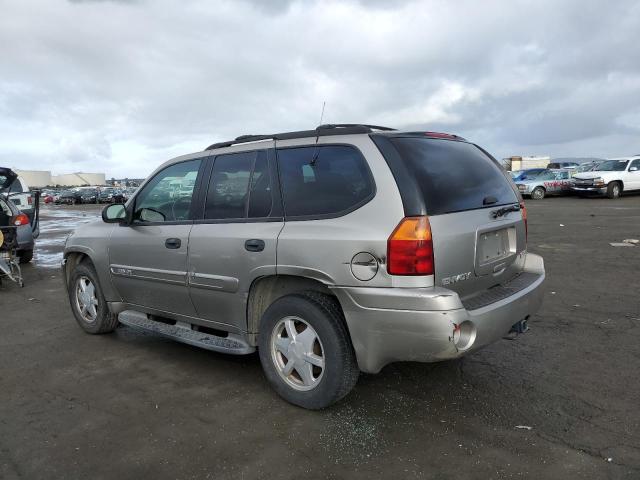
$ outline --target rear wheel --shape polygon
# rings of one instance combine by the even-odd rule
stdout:
[[[619,198],[621,194],[622,188],[619,182],[610,182],[607,188],[607,197],[611,199]]]
[[[29,249],[27,250],[22,250],[18,252],[19,262],[21,264],[25,264],[30,262],[33,258],[33,249]]]
[[[72,272],[68,284],[68,294],[72,310],[76,320],[81,327],[88,333],[95,334],[99,334],[112,332],[116,327],[118,323],[117,316],[110,313],[103,295],[101,289],[96,272],[91,264],[86,262],[81,262]]]
[[[290,403],[309,409],[321,409],[333,404],[349,393],[357,381],[359,373],[354,351],[345,324],[343,315],[336,300],[330,296],[315,292],[307,292],[302,294],[289,295],[276,300],[265,312],[261,320],[259,338],[259,352],[262,365],[267,378],[277,393]]]
[[[535,200],[539,200],[544,198],[546,193],[545,189],[542,187],[536,187],[531,193],[531,198]]]

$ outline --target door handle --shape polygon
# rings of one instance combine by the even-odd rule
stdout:
[[[245,242],[245,248],[247,251],[254,252],[258,252],[263,251],[265,247],[265,243],[263,240],[257,239],[250,239]]]
[[[165,240],[165,247],[169,249],[179,249],[181,246],[181,240],[178,238],[169,238]]]

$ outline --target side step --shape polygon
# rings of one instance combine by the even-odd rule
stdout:
[[[185,324],[179,322],[175,325],[171,325],[149,319],[146,314],[132,310],[127,310],[122,312],[118,316],[119,322],[130,327],[152,332],[165,336],[184,343],[210,350],[224,353],[240,355],[253,353],[255,349],[238,336],[231,334],[227,337],[222,337],[202,332],[199,332],[191,329],[189,324]]]

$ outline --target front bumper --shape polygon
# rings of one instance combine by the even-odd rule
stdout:
[[[416,289],[351,287],[334,289],[343,309],[360,369],[367,373],[377,373],[387,364],[399,361],[432,362],[456,358],[494,342],[506,335],[514,324],[536,313],[542,302],[545,275],[542,257],[528,253],[523,271],[534,275],[532,283],[515,293],[479,308],[466,309],[456,292],[439,287]],[[463,342],[453,334],[456,330],[466,336]]]
[[[602,195],[606,194],[607,187],[600,187],[576,186],[572,186],[571,191],[575,193],[591,194]]]

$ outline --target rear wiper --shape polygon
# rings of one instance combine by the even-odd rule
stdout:
[[[506,206],[496,210],[492,211],[491,214],[492,218],[495,219],[501,217],[510,212],[513,212],[520,211],[520,206],[517,204],[513,204],[515,205]]]

